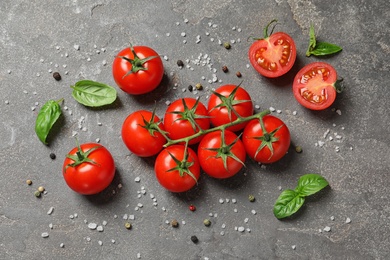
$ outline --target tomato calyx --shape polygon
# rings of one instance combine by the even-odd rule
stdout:
[[[167,172],[178,171],[181,178],[182,177],[183,177],[187,174],[194,179],[197,184],[197,179],[194,174],[190,171],[190,167],[194,165],[194,162],[189,162],[188,160],[188,156],[189,156],[187,152],[188,143],[186,143],[184,151],[183,160],[181,160],[181,161],[174,156],[171,152],[167,151],[176,164],[176,166],[168,170],[167,171]]]
[[[184,111],[173,111],[169,113],[179,115],[181,116],[174,120],[176,121],[183,120],[189,122],[195,133],[198,129],[201,133],[204,129],[203,130],[196,121],[196,119],[209,118],[209,116],[204,116],[196,114],[196,111],[199,103],[199,99],[196,99],[194,106],[190,109],[188,107],[184,98],[182,100]]]
[[[260,151],[266,147],[269,149],[271,154],[270,155],[269,160],[273,155],[274,150],[273,147],[273,143],[278,141],[280,139],[277,137],[275,137],[275,134],[285,125],[283,124],[279,126],[275,129],[270,132],[269,133],[266,129],[262,118],[259,118],[260,125],[263,133],[263,135],[261,136],[252,137],[252,139],[255,139],[261,141],[261,145],[258,148],[256,152],[254,157],[256,158],[256,157]]]
[[[130,70],[122,77],[124,78],[129,75],[133,73],[136,73],[141,70],[146,70],[149,68],[145,68],[144,65],[148,61],[158,57],[160,56],[150,56],[142,59],[138,57],[132,45],[130,43],[130,47],[129,47],[134,57],[133,59],[123,56],[117,56],[117,57],[125,60],[131,64],[132,65],[131,70]]]
[[[216,148],[204,148],[207,150],[213,151],[217,153],[217,154],[213,156],[209,156],[208,158],[212,157],[213,158],[221,158],[221,161],[222,159],[225,170],[229,172],[227,161],[229,157],[235,160],[245,166],[244,162],[243,162],[231,151],[233,147],[237,142],[240,138],[242,134],[239,135],[231,144],[227,145],[225,141],[225,129],[221,129],[221,142],[220,147]]]
[[[151,136],[155,137],[155,135],[156,131],[160,133],[167,139],[167,132],[162,130],[159,126],[158,124],[161,123],[161,120],[154,122],[154,121],[156,117],[155,112],[156,108],[155,108],[152,113],[151,117],[149,121],[145,119],[143,115],[141,115],[143,120],[144,125],[138,124],[140,126],[144,128],[148,131]]]
[[[242,103],[251,102],[251,100],[236,100],[234,99],[237,91],[240,86],[242,82],[236,86],[231,93],[227,97],[221,94],[214,91],[211,92],[216,95],[221,101],[221,103],[211,109],[210,112],[217,108],[221,108],[226,107],[226,108],[228,111],[229,120],[231,120],[231,114],[232,112],[236,115],[238,119],[243,117],[234,109],[234,106]]]
[[[97,145],[84,152],[81,148],[79,143],[76,138],[77,147],[77,150],[76,155],[68,154],[67,153],[66,157],[74,161],[73,163],[69,164],[65,167],[65,171],[68,167],[75,167],[81,164],[86,163],[90,163],[96,165],[100,165],[87,157],[94,151],[100,148],[102,146]]]
[[[333,86],[335,89],[337,93],[339,93],[343,92],[344,88],[345,88],[342,82],[343,82],[343,78],[339,78],[341,79],[337,79]]]

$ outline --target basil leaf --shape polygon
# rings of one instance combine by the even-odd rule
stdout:
[[[61,108],[59,104],[62,100],[62,99],[58,101],[50,100],[45,103],[40,110],[36,119],[35,127],[35,131],[40,141],[44,143],[45,144],[47,144],[46,139],[52,127],[62,113]]]
[[[301,196],[308,196],[316,193],[324,188],[329,184],[325,178],[317,174],[307,174],[300,177],[297,188],[294,190]]]
[[[323,56],[327,55],[334,54],[341,51],[343,49],[339,46],[331,43],[323,42],[318,42],[315,48],[310,51],[310,54],[317,56]]]
[[[117,97],[117,93],[116,89],[108,85],[101,83],[89,80],[82,80],[77,82],[74,86],[70,86],[73,90],[72,95],[75,100],[82,104],[86,106],[93,107],[98,107],[110,104],[114,102]]]
[[[280,219],[283,218],[290,216],[299,210],[304,203],[305,199],[304,197],[299,195],[300,194],[295,191],[290,189],[287,189],[282,192],[276,201],[274,207],[273,211],[276,218]]]

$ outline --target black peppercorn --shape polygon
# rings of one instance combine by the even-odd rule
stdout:
[[[193,87],[194,86],[190,85],[189,84],[188,89],[191,93],[193,91]]]
[[[238,71],[237,73],[236,71],[236,76],[240,78],[242,77],[242,74]]]
[[[177,63],[177,64],[179,67],[183,67],[184,65],[183,61],[182,60],[178,60]]]
[[[61,75],[57,72],[54,72],[53,75],[54,79],[58,81],[62,80],[61,79]]]
[[[223,72],[226,73],[228,72],[228,70],[227,66],[223,66],[222,69]]]
[[[50,157],[52,160],[56,159],[56,155],[54,153],[50,153]]]
[[[197,243],[199,242],[198,238],[194,235],[192,236],[191,237],[191,241],[196,244]]]

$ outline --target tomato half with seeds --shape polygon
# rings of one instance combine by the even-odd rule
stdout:
[[[221,131],[217,131],[206,134],[198,146],[198,156],[201,167],[205,173],[212,177],[222,179],[231,177],[238,173],[243,168],[246,157],[246,152],[243,143],[235,133],[225,130],[223,136]]]
[[[138,95],[150,92],[159,86],[164,74],[164,69],[162,60],[157,52],[151,48],[146,46],[131,46],[120,51],[115,58],[112,65],[112,69],[113,77],[117,85],[124,91],[129,94]]]
[[[172,192],[184,192],[189,190],[194,187],[198,180],[200,176],[200,166],[198,158],[195,152],[190,148],[183,145],[171,145],[166,148],[160,152],[156,159],[155,164],[155,173],[158,181],[163,187]]]
[[[255,119],[250,121],[245,128],[243,132],[242,139],[247,154],[254,160],[258,162],[267,164],[269,163],[273,163],[281,159],[288,151],[290,144],[290,133],[288,128],[283,121],[276,117],[271,115],[267,115],[260,119]]]
[[[102,145],[95,143],[86,143],[84,144],[78,145],[69,152],[66,157],[63,164],[63,176],[68,186],[76,192],[85,195],[90,195],[99,193],[108,187],[114,178],[115,172],[115,165],[114,160],[110,152]]]
[[[238,85],[227,84],[220,87],[215,90],[209,99],[208,106],[208,112],[212,125],[216,126],[220,126],[234,121],[240,117],[247,117],[253,115],[253,103],[251,98],[249,94],[245,89]],[[239,124],[228,127],[227,130],[234,132],[238,131],[243,129],[248,122],[244,122]]]
[[[337,93],[342,91],[341,80],[337,80],[337,72],[330,64],[323,62],[313,62],[303,67],[297,74],[294,79],[293,86],[293,91],[295,99],[303,106],[312,110],[323,110],[331,106],[335,101]]]
[[[264,30],[264,35],[262,39],[255,39],[256,41],[250,46],[249,51],[249,59],[251,64],[257,72],[266,77],[273,78],[281,76],[285,74],[291,69],[295,62],[296,58],[296,46],[294,41],[291,36],[284,32],[278,32],[268,35],[268,27],[273,23],[277,21],[275,19],[268,24]]]
[[[140,157],[147,157],[152,156],[158,154],[162,150],[163,146],[166,142],[165,138],[158,130],[164,131],[164,125],[157,116],[153,112],[144,110],[140,110],[135,112],[134,112],[127,117],[123,123],[121,133],[123,142],[130,151]]]

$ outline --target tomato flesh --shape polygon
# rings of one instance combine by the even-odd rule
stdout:
[[[315,62],[307,65],[299,71],[295,78],[293,86],[294,95],[300,104],[310,109],[317,110],[321,110],[329,107],[334,101],[336,97],[336,91],[334,85],[337,79],[337,74],[334,68],[328,64],[323,62]]]

